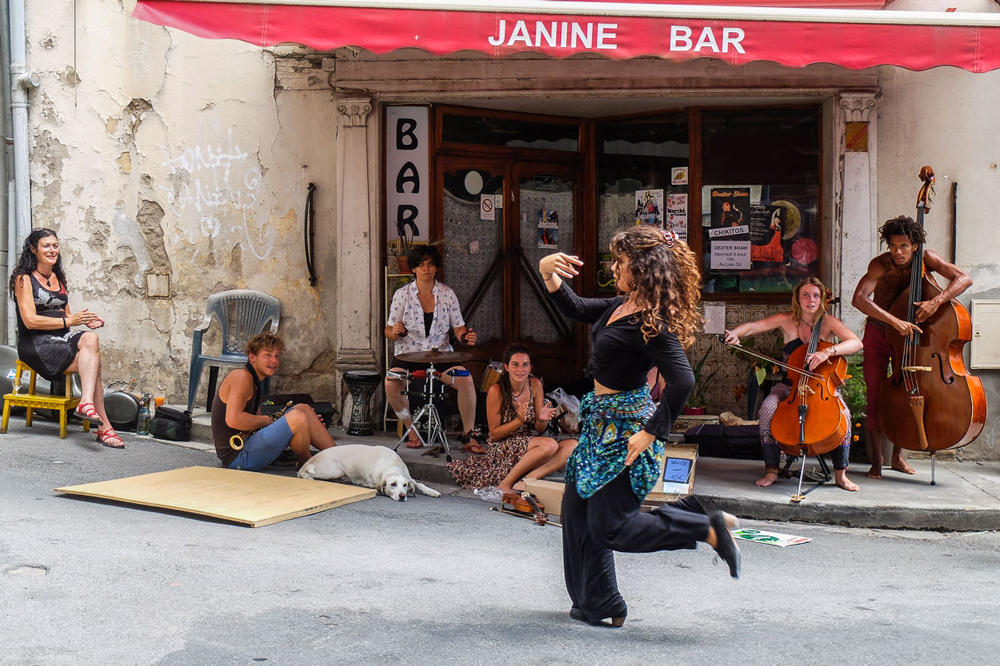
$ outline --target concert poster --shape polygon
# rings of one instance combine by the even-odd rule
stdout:
[[[663,228],[664,193],[664,189],[649,189],[635,191],[635,224],[638,225],[644,224]]]

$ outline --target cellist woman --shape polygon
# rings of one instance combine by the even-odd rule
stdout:
[[[784,362],[793,351],[810,340],[815,323],[822,316],[819,340],[836,343],[805,357],[806,370],[812,371],[836,356],[845,356],[861,351],[862,341],[836,317],[826,314],[826,290],[819,278],[807,277],[798,283],[792,292],[791,311],[777,314],[757,321],[742,324],[725,333],[725,342],[736,346],[743,337],[780,329],[785,343],[782,352]],[[766,487],[772,485],[778,477],[781,450],[771,434],[772,419],[780,402],[788,398],[792,389],[791,383],[787,378],[774,387],[759,408],[759,429],[765,465],[765,475],[756,481],[757,486]],[[860,488],[847,478],[848,458],[851,438],[849,429],[844,440],[832,453],[836,484],[847,491],[856,491]],[[847,407],[837,391],[841,407],[850,419]]]

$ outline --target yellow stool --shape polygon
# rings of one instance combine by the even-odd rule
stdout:
[[[72,375],[77,373],[71,372],[65,372],[65,397],[41,395],[35,395],[36,377],[36,371],[18,359],[12,392],[4,396],[4,403],[0,433],[7,433],[8,424],[11,408],[19,406],[27,408],[26,419],[26,426],[31,428],[33,417],[33,409],[53,409],[60,412],[60,438],[64,440],[67,436],[68,411],[75,409],[81,400],[72,394]],[[22,373],[26,371],[29,373],[29,388],[26,394],[20,394]],[[90,419],[83,419],[83,432],[90,432]]]

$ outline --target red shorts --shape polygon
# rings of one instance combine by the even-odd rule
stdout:
[[[887,376],[893,352],[893,348],[886,340],[884,333],[885,325],[873,323],[870,319],[866,323],[863,339],[863,372],[866,385],[867,411],[866,426],[868,430],[879,429],[878,399],[881,385]]]

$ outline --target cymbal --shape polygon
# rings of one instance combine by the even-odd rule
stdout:
[[[455,363],[460,363],[468,361],[474,358],[472,354],[461,352],[453,352],[427,351],[425,352],[410,352],[397,355],[394,359],[406,362],[430,364]]]

